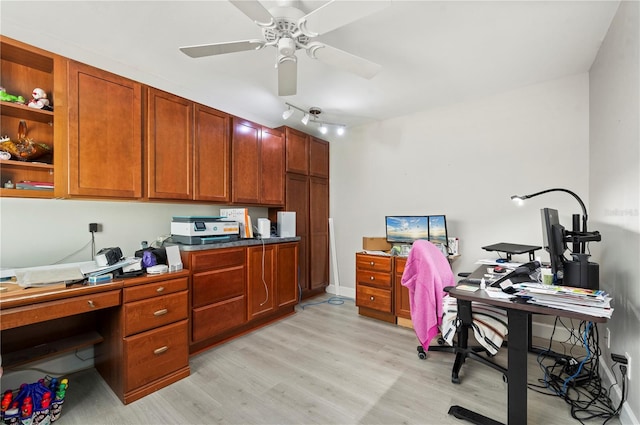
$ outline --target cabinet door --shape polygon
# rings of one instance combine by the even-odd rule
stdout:
[[[411,319],[409,293],[408,289],[401,284],[402,277],[406,263],[406,258],[401,258],[395,257],[394,260],[395,266],[394,270],[395,276],[394,288],[395,300],[395,315],[407,319]]]
[[[277,288],[276,292],[277,302],[277,307],[282,307],[296,304],[298,299],[298,285],[297,281],[298,271],[298,254],[297,243],[283,244],[278,245],[277,256]]]
[[[138,198],[142,196],[142,108],[141,103],[142,89],[141,84],[89,66],[70,61],[68,79],[69,142],[68,165],[68,191],[70,195],[127,198]]]
[[[286,176],[286,197],[285,210],[296,212],[296,235],[300,237],[299,244],[298,260],[299,274],[299,286],[303,292],[311,289],[309,282],[309,218],[309,178],[302,175],[288,173]]]
[[[230,115],[205,106],[196,104],[195,115],[194,170],[195,174],[194,185],[194,199],[203,201],[230,202]]]
[[[305,175],[309,175],[309,135],[297,130],[285,126],[286,154],[286,172],[291,172]]]
[[[235,203],[258,204],[260,201],[260,142],[261,126],[251,122],[233,118],[232,143],[232,199]]]
[[[260,204],[274,206],[280,206],[284,205],[285,196],[284,193],[285,185],[284,181],[285,177],[284,166],[284,136],[280,131],[271,129],[263,128],[261,136],[261,170],[260,181],[261,185]]]
[[[248,289],[247,293],[248,305],[247,309],[249,321],[263,314],[273,311],[276,304],[274,291],[276,274],[276,245],[267,245],[248,248]]]
[[[193,103],[183,98],[151,88],[149,88],[147,98],[147,194],[150,199],[191,199],[193,176],[192,166],[193,132]]]
[[[329,143],[320,139],[311,136],[309,146],[309,175],[324,178],[329,178]]]
[[[323,179],[311,177],[309,187],[310,198],[309,199],[310,251],[309,255],[310,279],[310,285],[311,289],[315,289],[329,285],[329,238],[328,229],[329,207],[329,184],[327,179]]]

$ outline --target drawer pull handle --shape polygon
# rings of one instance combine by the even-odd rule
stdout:
[[[168,350],[168,346],[164,346],[159,348],[158,348],[154,350],[154,354],[157,355],[161,354],[167,351]]]
[[[160,288],[159,286],[156,290],[158,293],[163,292],[165,288],[161,286]]]
[[[88,303],[89,307],[94,308],[95,308],[95,305],[93,301],[92,300],[88,300]]]
[[[370,263],[371,266],[374,266],[375,264],[374,260],[373,262],[372,260]]]
[[[375,278],[376,277],[372,276],[370,278],[371,281],[375,280]]]
[[[168,313],[168,311],[166,308],[154,312],[154,316],[160,316],[164,315]]]
[[[371,296],[370,299],[372,301],[374,301],[375,297],[373,296]]]

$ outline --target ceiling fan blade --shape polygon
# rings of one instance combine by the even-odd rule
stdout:
[[[287,57],[281,57],[278,62],[278,96],[286,96],[295,95],[297,91],[297,61],[295,56],[291,56]]]
[[[391,4],[391,0],[381,0],[368,2],[332,0],[301,18],[298,23],[300,30],[306,35],[310,37],[315,37],[321,35],[348,24],[387,7]]]
[[[322,43],[315,42],[309,44],[307,52],[310,57],[317,59],[325,63],[358,75],[364,78],[369,79],[373,78],[381,69],[380,65],[363,58]]]
[[[265,42],[261,40],[244,40],[242,41],[226,42],[210,44],[181,47],[180,51],[193,58],[224,54],[252,50],[257,50],[265,46]]]
[[[268,27],[274,25],[275,22],[272,15],[269,12],[258,0],[229,0],[229,2],[235,6],[247,16],[260,26]]]

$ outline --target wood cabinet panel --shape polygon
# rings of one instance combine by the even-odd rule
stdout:
[[[325,287],[329,284],[329,235],[328,230],[329,208],[329,184],[327,179],[323,179],[311,177],[309,181],[309,220],[310,232],[309,236],[310,282],[311,289],[315,289]]]
[[[193,275],[192,306],[195,308],[225,300],[230,298],[244,295],[245,289],[245,267],[242,265],[229,268],[219,269],[198,273]]]
[[[219,249],[195,253],[192,253],[187,259],[189,265],[189,269],[196,272],[213,269],[219,269],[246,264],[245,263],[246,252],[244,248],[231,248],[227,249]]]
[[[197,342],[212,338],[226,331],[242,325],[246,322],[246,301],[244,296],[240,296],[221,302],[193,309],[192,314],[192,342]]]
[[[225,113],[196,103],[195,108],[194,172],[195,177],[194,184],[194,199],[203,201],[226,202],[230,201],[230,129],[231,117]]]
[[[278,245],[277,250],[277,272],[276,305],[278,308],[290,305],[295,305],[298,300],[298,276],[299,272],[298,263],[298,244],[296,243]]]
[[[189,355],[188,351],[187,328],[188,321],[184,320],[173,324],[125,338],[124,343],[124,356],[126,367],[125,374],[125,392],[138,388],[188,365]]]
[[[386,313],[392,313],[392,299],[391,290],[365,286],[359,286],[356,295],[356,305]]]
[[[406,263],[406,258],[394,257],[394,288],[393,288],[395,297],[394,310],[396,316],[406,319],[411,319],[409,290],[401,284],[402,276]]]
[[[123,198],[139,198],[142,194],[142,90],[141,84],[89,66],[71,61],[68,68],[68,139],[68,195]]]
[[[324,178],[329,178],[329,143],[310,135],[309,148],[309,174],[312,176]]]
[[[299,174],[287,173],[286,178],[286,191],[285,210],[296,212],[296,235],[300,237],[298,257],[299,277],[298,282],[302,291],[306,291],[310,290],[309,279],[309,215],[309,188],[308,177]]]
[[[257,247],[248,247],[247,278],[248,282],[247,289],[247,305],[248,321],[261,315],[274,310],[276,304],[275,299],[276,261],[276,245],[268,245]]]
[[[193,167],[192,163],[193,147],[193,103],[186,99],[152,88],[147,88],[146,126],[147,196],[151,199],[191,199],[193,190]]]
[[[175,279],[151,283],[147,284],[124,288],[123,293],[123,303],[131,302],[149,298],[152,297],[159,296],[181,291],[188,289],[188,278],[182,278],[178,279]]]
[[[391,273],[393,263],[391,257],[372,255],[358,254],[356,257],[356,267],[360,270],[364,270],[377,271],[382,272]]]
[[[286,149],[286,172],[291,173],[296,173],[304,175],[309,175],[309,135],[295,129],[287,127],[282,127],[285,131]]]
[[[363,270],[357,267],[356,276],[356,280],[357,284],[363,284],[380,287],[387,288],[391,288],[392,277],[390,272],[382,272],[367,270]]]
[[[243,120],[233,119],[232,146],[232,198],[233,202],[238,203],[259,204],[260,200],[260,190],[261,186],[260,179],[260,138],[261,128],[259,125]]]
[[[263,128],[261,133],[260,156],[261,168],[260,181],[261,185],[260,202],[261,205],[284,205],[285,197],[284,193],[285,187],[285,177],[284,164],[285,162],[284,137],[281,131]]]
[[[181,320],[188,318],[188,304],[187,300],[188,294],[187,290],[178,293],[127,303],[123,305],[124,313],[124,329],[125,335],[131,335]]]

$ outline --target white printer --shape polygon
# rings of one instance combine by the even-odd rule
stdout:
[[[239,239],[239,231],[240,227],[238,222],[229,220],[224,217],[210,216],[173,216],[171,224],[171,238],[173,242],[182,244],[195,245],[212,243],[233,241]]]

